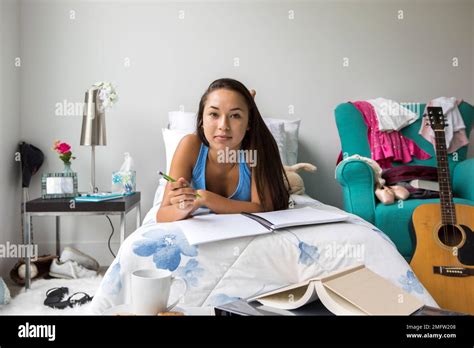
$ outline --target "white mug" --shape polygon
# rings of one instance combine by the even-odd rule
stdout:
[[[173,303],[169,306],[168,303],[171,285],[176,281],[182,281],[184,284],[184,291],[182,295],[183,297],[187,290],[187,285],[184,279],[173,277],[171,271],[160,269],[142,269],[133,272],[131,278],[131,301],[134,314],[143,315],[155,315],[160,312],[165,312],[170,310],[177,305],[181,296]]]

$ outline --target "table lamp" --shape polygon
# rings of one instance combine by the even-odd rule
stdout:
[[[83,146],[91,146],[91,192],[96,193],[98,192],[95,182],[95,146],[105,146],[107,143],[106,138],[105,115],[105,110],[103,107],[102,102],[99,96],[100,89],[94,86],[85,92],[85,102],[83,116],[80,145]]]

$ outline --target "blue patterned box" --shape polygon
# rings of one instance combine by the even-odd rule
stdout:
[[[112,187],[111,191],[114,193],[131,193],[136,191],[136,171],[117,171],[112,173]]]

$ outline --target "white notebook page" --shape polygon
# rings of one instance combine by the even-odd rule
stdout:
[[[240,214],[209,214],[207,215],[199,215],[189,219],[174,222],[182,231],[191,245],[199,244],[221,240],[241,237],[268,233],[272,232],[259,223]]]

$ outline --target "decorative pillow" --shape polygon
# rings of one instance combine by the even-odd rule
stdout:
[[[287,145],[287,135],[284,128],[284,124],[282,123],[269,123],[265,122],[268,128],[273,136],[277,144],[280,155],[283,165],[287,165],[288,162],[287,153],[285,149]]]
[[[185,131],[191,133],[196,130],[196,113],[190,112],[174,111],[168,112],[169,124],[169,130],[180,130]]]
[[[282,138],[285,138],[284,154],[280,151],[282,159],[284,165],[288,165],[291,166],[297,164],[298,150],[298,143],[299,129],[301,120],[288,120],[272,118],[263,118],[266,124],[276,139],[275,135],[272,131],[272,125],[278,125],[278,130],[281,124],[284,130],[285,136]]]

